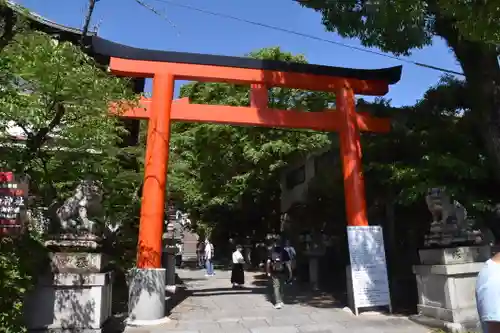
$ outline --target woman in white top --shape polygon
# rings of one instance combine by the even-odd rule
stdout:
[[[205,262],[206,272],[205,276],[215,276],[213,264],[214,251],[214,247],[212,243],[207,239],[205,241]]]
[[[232,255],[232,265],[231,282],[234,288],[235,287],[239,287],[243,286],[244,282],[244,268],[243,266],[245,262],[244,258],[242,253],[243,249],[241,245],[237,245],[235,250]]]

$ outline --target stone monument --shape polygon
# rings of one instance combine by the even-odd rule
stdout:
[[[426,197],[426,202],[433,219],[429,232],[425,240],[425,247],[419,250],[420,265],[413,266],[413,271],[416,276],[419,300],[418,309],[418,315],[413,317],[414,320],[433,326],[437,326],[452,332],[463,332],[474,331],[478,326],[478,318],[475,297],[475,284],[477,276],[484,263],[491,255],[490,245],[485,245],[484,238],[480,230],[475,230],[473,220],[468,219],[466,209],[457,201],[452,202],[444,189],[431,188]]]
[[[456,200],[451,201],[450,197],[443,188],[430,188],[426,197],[426,203],[428,208],[431,213],[433,220],[428,233],[425,238],[425,247],[448,247],[470,245],[477,245],[483,243],[483,236],[482,231],[474,229],[475,221],[468,218],[466,208]]]
[[[325,255],[326,251],[325,243],[322,236],[323,235],[313,231],[312,235],[308,234],[305,238],[306,244],[306,249],[305,253],[308,258],[309,270],[309,279],[310,285],[313,290],[319,290],[319,263],[321,258]]]
[[[45,330],[63,332],[83,331],[88,332],[101,332],[103,325],[111,317],[112,285],[112,277],[111,272],[106,272],[106,256],[100,252],[101,237],[97,222],[92,219],[102,214],[102,185],[98,181],[87,179],[80,182],[76,188],[74,194],[65,201],[57,210],[58,224],[50,226],[56,230],[48,238],[45,244],[50,251],[51,264],[50,271],[40,279],[36,289],[27,298],[25,305],[26,322],[29,330]]]

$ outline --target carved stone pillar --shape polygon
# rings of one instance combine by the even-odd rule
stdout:
[[[101,332],[103,327],[111,316],[112,296],[112,273],[104,271],[108,261],[105,255],[100,252],[99,244],[100,239],[93,235],[83,236],[63,235],[59,238],[47,241],[46,246],[53,251],[50,254],[51,263],[50,270],[40,278],[37,286],[26,298],[24,306],[26,324],[29,330],[43,330],[70,331],[78,329],[87,332]]]

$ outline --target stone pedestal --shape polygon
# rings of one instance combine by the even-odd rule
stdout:
[[[166,316],[165,305],[166,298],[165,291],[166,271],[164,268],[152,269],[141,269],[137,268],[130,271],[128,280],[129,288],[129,312],[127,320],[127,325],[132,326],[144,326],[157,325],[168,322],[169,318]]]
[[[439,327],[454,332],[465,332],[475,330],[479,325],[475,297],[475,287],[477,275],[483,266],[485,261],[490,258],[491,252],[489,246],[472,246],[468,247],[462,247],[439,249],[426,249],[418,251],[422,265],[413,266],[413,271],[416,276],[419,300],[418,309],[419,314],[413,317],[414,320]]]
[[[112,276],[110,272],[105,273],[88,271],[77,273],[79,266],[83,268],[86,262],[95,260],[99,263],[102,259],[99,254],[91,253],[65,253],[61,255],[57,253],[52,255],[53,263],[60,264],[61,256],[75,267],[69,268],[75,272],[54,272],[40,278],[39,282],[34,291],[27,295],[24,306],[26,324],[29,331],[77,332],[101,332],[103,326],[111,316],[112,296]]]

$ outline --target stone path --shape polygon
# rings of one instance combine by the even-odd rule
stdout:
[[[301,332],[318,333],[342,333],[347,332],[372,333],[429,333],[430,329],[418,325],[403,317],[389,316],[378,314],[363,314],[357,317],[342,309],[334,306],[334,301],[325,296],[319,295],[311,297],[304,295],[291,295],[287,305],[281,310],[275,310],[266,298],[267,290],[266,282],[260,273],[246,273],[247,289],[239,290],[232,289],[229,283],[230,272],[218,271],[215,277],[206,278],[203,271],[178,270],[178,274],[188,287],[190,294],[188,298],[174,308],[170,317],[173,321],[165,326],[147,329],[152,333],[174,332],[183,333],[275,333],[297,333]]]

